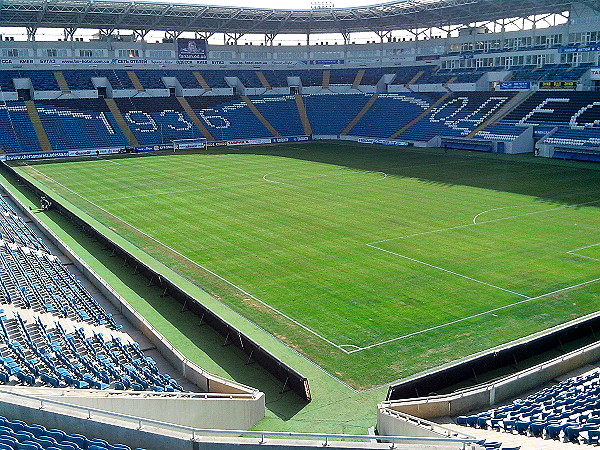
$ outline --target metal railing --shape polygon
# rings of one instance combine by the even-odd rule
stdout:
[[[408,443],[419,444],[427,444],[456,443],[458,448],[466,449],[468,444],[476,444],[482,441],[471,437],[462,438],[450,435],[445,437],[376,436],[372,435],[337,434],[287,432],[205,429],[197,428],[117,413],[84,406],[74,405],[60,401],[40,398],[35,396],[8,391],[2,391],[0,395],[9,395],[28,400],[38,405],[38,409],[44,410],[49,406],[56,406],[69,412],[83,413],[86,419],[91,420],[105,418],[117,419],[135,425],[137,430],[142,430],[146,427],[156,427],[166,430],[183,434],[182,438],[194,441],[207,436],[218,436],[235,438],[244,437],[258,439],[257,443],[264,444],[266,438],[281,439],[315,440],[321,442],[322,446],[327,447],[331,442],[340,441],[365,441],[380,440],[388,444],[390,449],[396,448],[396,444]]]

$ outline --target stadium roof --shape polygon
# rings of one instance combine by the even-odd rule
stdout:
[[[344,8],[297,10],[212,6],[134,1],[86,0],[0,0],[0,27],[61,28],[68,29],[79,28],[185,32],[255,34],[285,34],[346,33],[369,31],[380,32],[471,23],[542,14],[558,13],[569,10],[573,0],[412,0],[394,1],[371,6]]]

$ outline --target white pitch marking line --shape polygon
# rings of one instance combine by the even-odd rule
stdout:
[[[31,166],[27,165],[31,169],[77,196],[83,200],[130,227],[148,238],[200,268],[226,283],[245,295],[251,298],[307,331],[322,340],[334,347],[348,354],[348,351],[311,329],[301,323],[249,293],[240,287],[177,251],[163,243],[134,226],[123,220],[91,201],[59,182],[48,176]]]
[[[481,284],[506,292],[528,299],[532,297],[529,296],[485,282],[441,267],[437,266],[394,252],[375,246],[370,244],[366,244],[367,246],[411,261],[433,268],[456,276],[467,279],[474,282]]]
[[[471,319],[502,310],[518,305],[546,297],[577,288],[600,281],[600,278],[597,278],[575,285],[567,287],[534,297],[529,297],[523,300],[507,305],[496,308],[446,323],[408,334],[360,348],[359,350],[352,350],[348,352],[350,354],[386,344],[424,333],[458,323]]]
[[[511,206],[495,208],[483,211],[474,216],[473,220],[473,224],[477,224],[477,218],[482,215],[490,212],[508,209],[514,208],[533,207],[538,207],[547,206],[545,205],[517,205],[515,206]],[[485,223],[487,222],[483,222],[481,223]]]
[[[103,161],[108,162],[119,165],[123,165],[122,164],[116,161],[114,161],[110,159],[99,158],[99,160]]]
[[[268,173],[264,175],[263,175],[262,179],[267,182],[277,184],[285,184],[287,183],[271,180],[267,178],[270,175],[272,175],[280,172],[270,172],[272,173]]]
[[[379,174],[383,176],[375,180],[367,181],[361,183],[369,183],[383,180],[387,178],[388,174],[384,172],[380,171],[362,171],[349,171],[344,173],[338,174],[322,174],[311,176],[298,178],[297,180],[301,180],[319,178],[323,178],[333,176],[353,174],[369,173]],[[283,184],[291,184],[288,183],[271,180],[266,177],[281,172],[273,172],[266,174],[262,177],[264,181],[272,183]],[[342,185],[347,185],[348,183],[342,183]],[[358,183],[349,183],[351,184],[360,184]]]
[[[599,246],[600,244],[600,243],[595,243],[597,244],[593,244],[578,248],[567,252],[568,253],[572,253],[589,248]]]
[[[356,349],[360,349],[360,347],[352,344],[342,344],[338,346],[341,348],[346,347],[350,347]],[[350,351],[346,353],[352,353],[352,351]]]
[[[367,245],[379,244],[380,243],[420,236],[430,234],[453,230],[485,224],[498,222],[515,218],[544,213],[567,208],[577,207],[600,202],[600,200],[596,200],[578,204],[561,206],[540,211],[536,211],[532,212],[495,219],[474,223],[465,224],[451,227],[433,230],[396,237],[376,241],[368,243]],[[529,206],[535,206],[534,204]]]
[[[589,248],[595,247],[600,245],[600,243],[595,243],[597,244],[593,244],[582,247],[569,251],[565,252],[568,254],[579,257],[587,259],[596,261],[600,261],[600,259],[576,253],[576,252]]]

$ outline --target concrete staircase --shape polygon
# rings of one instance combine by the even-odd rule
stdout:
[[[344,129],[340,134],[341,137],[349,133],[356,124],[368,111],[377,99],[379,94],[375,93],[367,102],[359,112],[352,120]]]
[[[322,84],[322,88],[324,89],[328,89],[330,84],[330,70],[324,70],[323,73]]]
[[[208,141],[214,141],[214,139],[210,132],[198,117],[191,106],[189,104],[187,100],[183,97],[177,97],[178,101],[185,111],[188,116],[192,119],[192,121],[196,127]]]
[[[105,101],[111,113],[115,119],[120,129],[126,138],[129,145],[134,147],[139,146],[139,142],[125,121],[119,108],[114,99],[110,98],[105,98]]]
[[[240,96],[248,106],[253,113],[260,121],[269,131],[272,135],[276,137],[280,136],[280,134],[267,120],[260,112],[252,102],[250,98],[246,96]]]
[[[192,72],[198,83],[202,88],[208,91],[212,90],[212,89],[205,80],[201,73],[196,71],[194,71]]]
[[[145,89],[141,83],[137,75],[134,71],[127,71],[127,74],[134,87],[138,92],[142,92],[146,90]]]
[[[62,93],[71,93],[71,91],[65,79],[64,75],[62,71],[54,71],[53,73],[57,83]]]
[[[354,80],[352,85],[352,89],[358,89],[359,86],[365,73],[365,71],[364,69],[360,69],[357,73]]]
[[[268,81],[263,73],[259,71],[255,71],[255,73],[261,84],[265,89],[270,90],[272,89]]]
[[[308,118],[302,96],[298,94],[294,96],[298,111],[305,134],[309,136],[313,134],[312,127]]]
[[[30,101],[24,101],[31,122],[42,150],[46,152],[50,152],[54,150],[53,149],[50,142],[44,127],[39,116],[37,109],[34,102],[30,100]]]
[[[409,91],[414,92],[412,88],[410,86],[415,83],[423,76],[425,72],[421,70],[422,71],[418,71],[405,86]]]
[[[439,99],[428,108],[399,130],[392,134],[389,138],[394,139],[409,128],[418,122],[428,114],[435,108],[442,103],[453,93],[447,92]]]

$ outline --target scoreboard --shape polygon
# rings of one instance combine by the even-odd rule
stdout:
[[[565,90],[572,90],[576,89],[577,85],[577,81],[540,81],[539,86],[540,89],[546,89],[550,90],[554,89]]]

